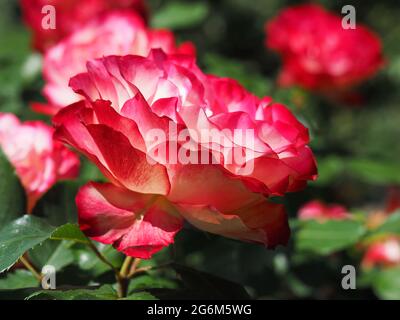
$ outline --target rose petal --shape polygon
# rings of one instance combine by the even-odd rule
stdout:
[[[290,231],[283,205],[274,204],[270,203],[265,200],[260,200],[249,206],[237,210],[233,210],[227,213],[223,213],[209,206],[200,206],[180,205],[182,216],[197,228],[212,233],[239,240],[264,244],[269,248],[274,248],[278,245],[286,245],[290,235]]]
[[[111,184],[89,183],[80,189],[76,199],[79,213],[79,221],[81,229],[90,237],[97,241],[107,244],[113,244],[118,250],[123,252],[128,255],[140,258],[150,258],[152,254],[173,243],[175,234],[182,228],[182,218],[177,215],[176,211],[171,205],[167,204],[153,195],[145,195],[132,192],[123,188],[117,187]]]

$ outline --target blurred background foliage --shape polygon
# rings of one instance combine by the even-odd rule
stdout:
[[[281,89],[274,84],[280,65],[279,57],[264,47],[264,24],[283,8],[302,1],[276,0],[212,0],[204,1],[150,0],[151,13],[150,24],[156,28],[171,28],[181,41],[188,40],[195,42],[198,52],[198,62],[208,73],[235,78],[258,96],[272,96],[276,101],[286,104],[310,130],[313,149],[317,158],[320,177],[303,192],[289,195],[283,200],[287,205],[291,219],[293,237],[288,247],[269,251],[260,246],[233,241],[201,232],[188,226],[178,235],[174,245],[158,254],[152,263],[157,264],[172,260],[242,284],[254,298],[347,298],[400,297],[400,285],[393,287],[394,276],[400,279],[398,269],[384,275],[371,288],[368,275],[359,275],[358,290],[342,290],[341,285],[341,267],[346,264],[357,264],[361,254],[352,249],[337,251],[353,243],[354,229],[346,233],[346,226],[340,226],[339,238],[330,243],[322,251],[302,250],[311,244],[298,244],[311,230],[298,232],[299,224],[295,219],[299,205],[316,198],[329,202],[338,202],[362,214],[373,208],[383,208],[388,187],[400,185],[400,54],[400,4],[399,0],[315,1],[339,14],[343,5],[350,4],[356,7],[357,23],[364,23],[377,32],[383,43],[386,65],[377,76],[363,84],[359,91],[363,101],[357,104],[331,101],[298,88]],[[44,82],[41,76],[41,56],[31,51],[29,31],[22,25],[17,0],[0,1],[0,112],[13,112],[23,119],[39,119],[49,122],[47,118],[31,111],[29,105],[33,101],[43,101],[40,92]],[[90,284],[93,275],[104,282],[112,283],[112,277],[103,266],[78,245],[71,246],[62,242],[56,244],[58,253],[62,259],[35,254],[39,251],[49,252],[54,250],[46,249],[47,243],[33,250],[32,258],[40,266],[50,259],[56,259],[61,270],[60,283]],[[36,209],[36,214],[47,217],[56,225],[77,220],[73,198],[78,187],[89,180],[102,180],[101,174],[91,164],[84,162],[81,176],[77,182],[59,184],[42,199]],[[151,284],[156,287],[174,288],[175,283],[167,277],[154,275],[140,277],[132,286]],[[20,270],[9,279],[0,279],[0,287],[17,287],[19,282],[29,283],[32,279],[25,271]],[[106,249],[117,261],[121,257],[111,249]],[[344,239],[347,243],[338,243]]]

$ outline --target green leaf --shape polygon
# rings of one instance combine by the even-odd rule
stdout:
[[[26,211],[26,199],[25,192],[21,184],[19,179],[15,173],[14,169],[0,149],[0,227],[11,221],[23,215]]]
[[[79,226],[75,224],[68,223],[59,227],[52,233],[51,238],[53,240],[71,240],[75,242],[79,242],[81,243],[88,244],[89,240],[83,233],[79,228]]]
[[[377,228],[374,232],[375,233],[385,233],[396,234],[400,235],[400,211],[397,211],[389,216],[382,225]]]
[[[176,282],[172,280],[164,278],[161,278],[157,276],[153,275],[140,275],[142,276],[135,277],[130,283],[128,289],[128,293],[140,290],[145,290],[150,288],[152,289],[159,288],[163,288],[176,289],[178,286]]]
[[[153,17],[152,22],[153,27],[158,28],[179,29],[192,27],[197,25],[203,21],[207,17],[208,13],[208,7],[205,2],[189,3],[172,2],[167,4],[156,12]]]
[[[381,270],[376,276],[373,281],[373,287],[375,292],[381,299],[394,300],[400,300],[400,268],[393,268],[391,269]]]
[[[74,253],[75,261],[82,270],[89,271],[93,277],[98,277],[106,272],[110,271],[110,267],[100,260],[91,250],[87,250],[87,247],[82,247],[84,246],[78,244],[78,249],[74,249]],[[97,248],[104,257],[116,267],[121,266],[124,259],[124,255],[119,252],[111,246],[107,245],[98,244],[96,243]]]
[[[49,238],[55,229],[42,219],[30,215],[26,215],[10,223],[0,230],[0,272],[2,272],[10,267],[28,250],[34,247]]]
[[[53,251],[51,255],[45,265],[49,265],[53,266],[56,270],[59,270],[68,265],[74,262],[74,256],[70,248],[71,243],[69,243],[65,241],[63,241],[58,245],[57,249]]]
[[[38,287],[27,288],[9,289],[0,289],[0,300],[22,300],[26,298],[28,296],[40,290],[42,290]]]
[[[362,288],[368,288],[372,286],[374,281],[379,274],[381,270],[378,269],[378,268],[375,268],[371,269],[363,270],[363,271],[357,278],[357,287]]]
[[[360,222],[348,220],[333,220],[322,222],[311,220],[305,222],[300,228],[296,236],[296,246],[298,250],[307,251],[322,255],[326,255],[345,248],[355,243],[363,236],[366,231],[362,224]]]
[[[26,300],[81,300],[115,300],[118,298],[116,292],[111,285],[104,285],[100,287],[101,288],[96,287],[92,289],[77,289],[67,290],[69,289],[61,290],[42,290],[34,293],[27,297]]]
[[[318,179],[311,184],[315,185],[328,185],[337,179],[338,176],[343,173],[344,169],[344,163],[343,159],[333,156],[329,156],[331,157],[326,157],[322,159],[318,159],[317,164],[318,162],[318,174],[319,172]]]
[[[44,243],[35,247],[29,251],[29,256],[34,265],[41,268],[46,265],[51,265],[58,271],[66,266],[71,264],[75,261],[73,252],[71,248],[74,242],[66,241],[58,241],[46,240]]]
[[[5,112],[12,112],[16,113],[27,109],[22,96],[24,80],[21,67],[30,52],[29,43],[29,33],[26,28],[20,25],[13,25],[12,27],[0,28],[0,67],[1,71],[0,82],[0,111]],[[5,17],[0,17],[1,21]]]
[[[318,160],[318,164],[319,178],[312,184],[319,185],[327,185],[337,180],[338,177],[349,175],[361,181],[372,184],[400,184],[400,167],[398,163],[394,163],[382,160],[375,160],[360,158],[343,158],[335,156],[330,156]]]
[[[240,284],[200,271],[198,271],[188,267],[174,263],[172,266],[180,277],[186,289],[189,290],[191,296],[200,298],[215,299],[250,299],[250,297],[244,288]]]
[[[34,277],[30,271],[19,269],[20,270],[15,270],[14,272],[6,274],[5,278],[0,279],[0,290],[9,289],[16,289],[34,287],[39,285],[39,284],[38,280]]]
[[[71,247],[76,243],[80,243],[85,245],[90,243],[90,241],[83,233],[76,224],[68,223],[55,229],[50,236],[50,238],[40,245],[29,251],[29,255],[35,265],[43,267],[45,265],[51,265],[57,269],[55,270],[60,270],[64,267],[69,265],[77,261],[76,256],[77,250]],[[78,263],[90,263],[90,267],[85,269],[93,269],[99,261],[97,257],[90,251],[86,250],[88,248],[84,247],[84,250],[81,250],[81,255],[78,260]],[[105,265],[101,261],[102,272],[108,271],[109,267]],[[62,240],[61,242],[53,240]]]
[[[127,296],[126,298],[120,299],[121,300],[158,300],[155,296],[148,292],[138,292]]]
[[[380,162],[375,160],[363,159],[350,159],[347,163],[347,168],[352,174],[369,183],[378,184],[396,183],[400,183],[400,166],[398,163]]]
[[[30,250],[29,254],[33,262],[38,266],[51,265],[59,270],[75,261],[75,256],[71,246],[75,243],[89,244],[89,240],[82,232],[76,224],[67,223],[55,229],[50,236],[50,238],[42,244]],[[52,240],[62,240],[62,242],[54,241]]]

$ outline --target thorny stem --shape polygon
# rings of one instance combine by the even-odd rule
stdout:
[[[42,276],[29,261],[22,256],[19,259],[24,266],[30,271],[39,282],[42,280]]]

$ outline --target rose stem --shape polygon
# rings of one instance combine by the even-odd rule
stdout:
[[[42,280],[42,276],[41,275],[29,261],[22,256],[19,259],[24,266],[30,271],[39,282]]]
[[[129,256],[127,256],[124,261],[122,265],[121,270],[116,274],[116,278],[118,283],[118,294],[119,298],[123,298],[126,297],[129,283],[128,273],[133,260],[133,258]]]

